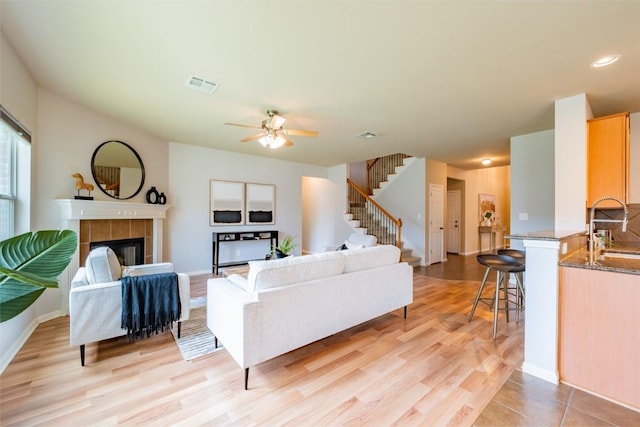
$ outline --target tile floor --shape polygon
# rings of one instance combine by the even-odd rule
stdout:
[[[556,386],[550,383],[516,370],[494,397],[474,423],[475,427],[517,426],[640,426],[640,413],[563,384]]]
[[[563,384],[558,386],[517,370],[510,377],[476,420],[474,427],[521,426],[556,426],[560,427],[571,426],[613,426],[640,427],[640,413]],[[448,261],[426,267],[418,267],[415,271],[430,276],[452,280],[465,280],[480,281],[485,270],[475,259],[475,255],[463,256],[448,254]]]

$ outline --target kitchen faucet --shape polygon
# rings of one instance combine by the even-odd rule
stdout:
[[[594,259],[594,248],[595,236],[594,223],[598,222],[617,223],[622,223],[621,231],[626,232],[627,227],[628,209],[625,203],[621,200],[615,197],[609,196],[605,196],[595,201],[591,208],[589,226],[589,261],[590,265],[595,265],[596,263]],[[624,217],[622,220],[606,219],[594,219],[596,207],[601,201],[610,200],[618,202],[624,209]]]

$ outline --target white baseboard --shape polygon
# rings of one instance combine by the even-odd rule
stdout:
[[[559,384],[559,376],[558,371],[554,372],[532,365],[526,362],[524,362],[521,368],[523,372],[534,376],[554,384],[557,385]]]
[[[60,310],[56,310],[34,318],[28,326],[24,329],[15,342],[13,342],[9,348],[2,352],[2,358],[0,361],[0,374],[3,372],[32,334],[39,324],[55,318],[64,316],[64,313]]]
[[[190,276],[208,274],[212,274],[212,270],[208,269],[210,270],[202,270],[186,272],[184,273]]]
[[[33,332],[39,324],[38,318],[34,318],[29,325],[25,328],[17,339],[13,342],[9,348],[2,352],[2,360],[0,360],[0,374],[5,370],[8,365],[27,341]]]

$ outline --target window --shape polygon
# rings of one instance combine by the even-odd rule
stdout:
[[[1,116],[0,125],[0,241],[11,237],[20,232],[28,231],[30,174],[30,134],[14,119],[4,110],[4,109],[0,109]]]

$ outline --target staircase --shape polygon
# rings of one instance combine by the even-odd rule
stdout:
[[[392,244],[398,246],[401,250],[401,260],[406,262],[415,267],[420,265],[420,258],[413,256],[411,248],[403,248],[403,242],[400,238],[400,233],[402,221],[394,218],[375,202],[374,198],[367,194],[354,183],[348,179],[349,189],[349,212],[345,213],[344,219],[356,233],[374,235],[380,244]],[[390,159],[386,159],[380,162],[391,172],[382,178],[370,179],[369,184],[373,189],[374,196],[378,194],[408,165],[415,159],[402,155],[395,155]],[[398,163],[389,168],[389,161]]]

